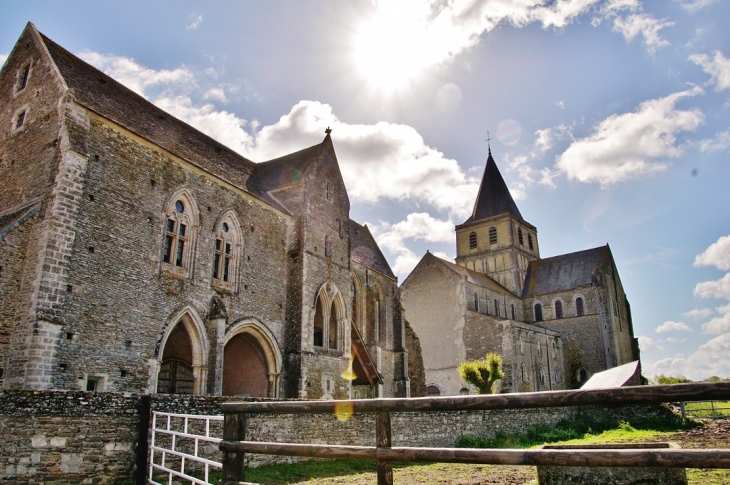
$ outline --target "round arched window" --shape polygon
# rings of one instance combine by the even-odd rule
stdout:
[[[178,213],[183,213],[185,209],[185,207],[182,201],[178,200],[175,204],[175,208]]]

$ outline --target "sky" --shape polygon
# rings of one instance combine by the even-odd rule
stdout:
[[[644,375],[681,375],[697,381],[715,375],[730,378],[730,31],[723,25],[730,16],[729,0],[367,0],[107,1],[4,2],[0,8],[0,65],[6,58],[27,22],[32,21],[41,32],[167,111],[258,163],[319,143],[329,127],[351,201],[351,218],[369,226],[401,283],[427,250],[451,261],[455,256],[455,227],[470,216],[489,147],[525,219],[537,227],[542,258],[610,244],[632,311],[635,334],[640,340]]]

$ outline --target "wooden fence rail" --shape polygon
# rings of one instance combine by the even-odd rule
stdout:
[[[730,400],[730,382],[626,387],[621,388],[490,395],[342,401],[304,401],[237,403],[221,404],[224,415],[224,437],[219,446],[224,453],[221,485],[236,485],[244,482],[245,471],[244,460],[245,453],[257,453],[290,456],[367,460],[378,461],[378,485],[389,485],[393,483],[392,466],[393,461],[526,465],[596,466],[645,466],[711,468],[730,468],[730,449],[698,450],[652,449],[608,450],[547,450],[465,449],[391,447],[390,412],[452,411],[622,404],[642,404],[702,400]],[[376,413],[376,447],[292,444],[245,441],[246,417],[253,414],[338,414],[344,406],[351,413]]]

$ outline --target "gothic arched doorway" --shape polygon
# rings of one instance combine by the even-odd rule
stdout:
[[[237,325],[228,336],[224,349],[222,394],[226,396],[265,397],[276,397],[280,360],[271,337],[256,324],[249,322]]]
[[[206,345],[194,316],[186,310],[176,321],[167,335],[162,342],[162,350],[160,356],[156,392],[162,394],[203,394],[205,376],[203,366],[206,356]]]
[[[163,354],[158,377],[157,393],[168,394],[192,394],[194,389],[194,382],[192,362],[192,346],[191,341],[184,326],[178,323],[172,331],[167,340]]]

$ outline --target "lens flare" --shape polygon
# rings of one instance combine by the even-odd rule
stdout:
[[[521,135],[521,126],[516,120],[508,119],[499,123],[496,136],[505,145],[512,146],[518,143]]]
[[[336,401],[334,408],[334,413],[336,417],[339,421],[347,421],[351,418],[354,413],[354,406],[352,401]]]
[[[344,372],[341,375],[342,378],[349,381],[354,381],[357,377],[353,370],[353,364],[354,360],[355,352],[354,348],[351,349],[351,354],[348,366]]]
[[[462,97],[461,91],[458,85],[451,83],[447,83],[438,90],[436,101],[437,105],[442,112],[447,113],[456,109],[459,105],[461,103]]]

